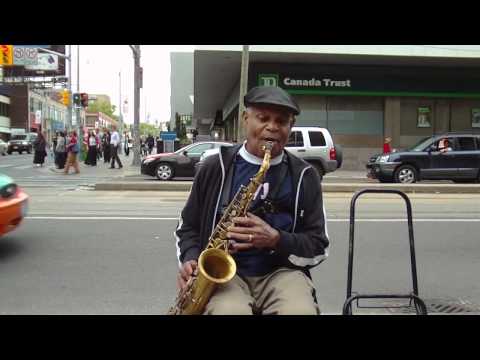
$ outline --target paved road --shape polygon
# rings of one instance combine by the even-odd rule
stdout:
[[[126,170],[122,169],[109,169],[109,165],[104,163],[102,159],[98,162],[96,167],[88,166],[80,162],[80,174],[75,174],[73,169],[70,170],[70,175],[64,175],[61,170],[56,170],[53,159],[49,154],[43,167],[37,167],[33,165],[33,154],[22,154],[15,153],[5,156],[0,156],[0,173],[5,174],[11,177],[21,186],[27,188],[37,187],[46,188],[68,189],[72,190],[80,187],[91,186],[98,182],[107,181],[125,176],[129,171],[129,166],[132,160],[132,157],[121,156],[121,160],[125,165]]]
[[[2,293],[0,300],[0,314],[161,314],[169,307],[175,295],[176,251],[172,233],[176,225],[176,220],[186,198],[186,193],[106,192],[52,188],[30,188],[31,201],[29,215],[21,227],[0,241],[0,286]],[[420,291],[421,296],[428,299],[452,299],[480,305],[480,288],[477,275],[480,270],[479,243],[480,221],[479,196],[451,195],[434,196],[414,195],[412,201],[416,220],[414,224]],[[374,196],[360,204],[357,212],[354,290],[389,292],[409,290],[410,282],[408,244],[408,235],[401,201]],[[343,194],[327,194],[325,200],[328,218],[328,229],[332,242],[329,259],[312,271],[323,313],[339,314],[345,298],[348,239],[348,213],[350,197]]]

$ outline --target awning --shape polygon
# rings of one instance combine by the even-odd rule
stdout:
[[[4,127],[0,127],[0,133],[5,133],[10,134],[11,132],[10,128]]]

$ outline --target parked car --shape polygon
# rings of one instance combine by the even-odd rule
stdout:
[[[390,153],[385,155],[381,154],[372,156],[366,166],[369,177],[375,178],[382,182],[412,183],[423,180],[451,180],[458,183],[471,182],[476,182],[480,180],[480,134],[474,134],[466,133],[446,133],[425,138],[407,150]],[[439,144],[444,139],[448,139],[450,149],[444,152],[440,151]]]
[[[1,236],[17,228],[26,215],[28,208],[28,196],[10,177],[0,174],[0,236]]]
[[[340,146],[333,143],[333,138],[327,129],[318,127],[293,127],[287,145],[286,143],[285,149],[308,162],[316,169],[320,176],[333,171],[341,167],[342,162],[342,152]],[[219,150],[218,149],[206,150],[196,165],[196,169],[195,173],[200,169],[206,157],[216,154]]]
[[[37,133],[30,133],[26,134],[17,134],[12,136],[12,137],[8,142],[8,148],[7,152],[10,154],[15,151],[21,154],[25,150],[28,154],[32,153],[33,143],[37,137]]]
[[[195,175],[197,174],[200,169],[203,165],[204,161],[206,158],[215,154],[219,153],[220,149],[220,147],[216,147],[216,148],[209,149],[203,152],[203,153],[200,157],[198,162],[195,165],[195,172],[194,170]],[[226,144],[222,146],[233,146],[233,144],[227,143]]]
[[[141,173],[146,175],[155,176],[160,180],[169,180],[175,177],[194,177],[195,173],[195,165],[199,160],[203,152],[209,149],[218,148],[223,145],[231,145],[229,142],[207,141],[205,142],[196,142],[180,149],[173,153],[163,153],[151,155],[142,160],[141,167]]]
[[[343,158],[341,148],[338,144],[334,144],[333,139],[328,129],[319,127],[293,127],[287,145],[286,143],[285,149],[300,158],[311,164],[317,171],[321,177],[326,174],[335,171],[341,167]]]
[[[5,156],[7,152],[8,146],[8,144],[1,139],[0,140],[0,151],[1,155]]]

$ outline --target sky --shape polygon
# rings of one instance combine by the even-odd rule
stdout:
[[[118,114],[118,106],[121,92],[122,102],[128,100],[127,114],[122,114],[126,123],[133,124],[134,78],[134,63],[132,49],[127,45],[79,45],[79,54],[80,74],[79,91],[91,94],[102,94],[109,95],[112,105],[117,106],[116,114]],[[143,87],[140,91],[140,121],[145,122],[148,117],[151,124],[158,122],[168,122],[170,118],[170,52],[191,52],[195,49],[195,45],[142,45],[140,63],[143,68]],[[72,92],[77,92],[77,45],[72,45]],[[119,74],[121,74],[121,87]]]

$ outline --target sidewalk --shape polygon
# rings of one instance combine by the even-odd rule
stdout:
[[[412,184],[401,184],[393,183],[385,184],[366,177],[366,171],[358,171],[338,170],[323,177],[322,186],[323,192],[331,192],[352,193],[366,188],[381,189],[397,189],[406,193],[429,193],[462,194],[469,193],[480,194],[480,184],[458,184],[448,181],[437,181],[423,182]],[[104,170],[110,174],[117,172],[114,179],[106,179],[96,183],[95,190],[112,191],[181,191],[190,192],[192,184],[192,179],[177,179],[170,181],[160,181],[153,177],[140,174],[140,167],[131,166],[132,156],[128,157],[122,155],[121,160],[124,166],[121,170],[108,169]]]

